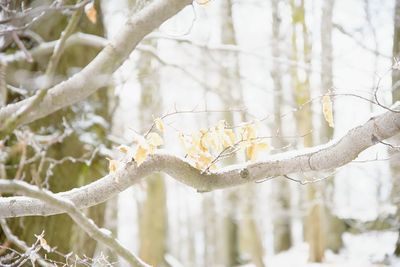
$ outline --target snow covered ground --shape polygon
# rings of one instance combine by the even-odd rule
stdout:
[[[324,263],[308,263],[307,259],[308,253],[308,245],[304,243],[294,247],[288,251],[278,254],[266,259],[267,266],[272,267],[346,267],[370,267],[387,266],[400,267],[400,258],[393,257],[393,250],[397,237],[397,233],[388,231],[384,232],[378,232],[374,231],[356,235],[345,233],[343,237],[345,246],[341,251],[340,254],[335,254],[329,251],[325,254],[326,258]]]

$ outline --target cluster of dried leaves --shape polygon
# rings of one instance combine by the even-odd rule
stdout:
[[[257,126],[256,123],[247,123],[240,127],[239,126],[235,132],[233,128],[227,127],[227,124],[223,119],[214,126],[207,129],[200,129],[199,131],[189,134],[179,133],[179,137],[183,146],[186,156],[193,164],[196,168],[203,171],[216,168],[215,163],[228,154],[235,153],[240,150],[244,150],[247,160],[255,160],[259,152],[267,150],[269,147],[268,143],[262,141],[262,138],[257,137],[256,130]],[[164,132],[165,128],[163,120],[157,117],[154,121],[155,127],[159,133],[155,132],[151,132],[144,136],[137,136],[133,147],[121,146],[117,148],[125,155],[124,159],[134,160],[138,167],[144,162],[148,156],[155,153],[156,149],[165,143],[160,135]],[[110,173],[114,172],[122,165],[124,160],[109,159],[109,167]]]
[[[261,152],[269,149],[269,144],[256,134],[258,126],[256,122],[246,123],[239,127],[230,128],[224,120],[220,120],[217,125],[206,129],[200,129],[199,131],[189,134],[179,133],[179,137],[183,146],[186,156],[195,167],[200,170],[205,171],[216,169],[216,163],[221,159],[230,154],[236,153],[237,151],[244,150],[245,154],[247,160],[254,161]],[[161,136],[165,130],[165,126],[161,117],[154,119],[154,125],[158,132],[151,132],[143,136],[137,136],[134,142],[134,146],[130,147],[123,145],[117,148],[126,156],[121,160],[109,159],[109,168],[110,174],[114,172],[124,163],[124,159],[130,161],[133,159],[136,163],[138,167],[146,160],[148,156],[155,153],[156,149],[164,144],[164,140]],[[334,128],[333,113],[333,107],[330,95],[328,93],[322,97],[322,109],[324,117],[330,127]]]

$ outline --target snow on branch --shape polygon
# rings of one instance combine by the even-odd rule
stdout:
[[[193,2],[189,0],[156,0],[135,15],[128,19],[119,34],[109,43],[102,50],[84,69],[67,80],[60,83],[49,89],[45,97],[39,103],[35,103],[35,95],[17,103],[7,105],[0,110],[0,125],[5,125],[7,120],[34,103],[34,108],[31,112],[26,113],[23,118],[18,118],[18,125],[13,125],[14,128],[20,125],[32,122],[48,115],[60,109],[81,101],[93,93],[108,82],[110,76],[125,60],[133,50],[144,37],[186,6]],[[0,129],[0,132],[8,132],[8,129]]]
[[[0,193],[18,193],[43,201],[43,203],[60,211],[65,212],[74,220],[76,224],[82,228],[88,235],[97,241],[110,248],[123,258],[132,266],[137,266],[144,267],[149,266],[120,244],[119,241],[112,237],[111,233],[108,230],[104,231],[95,225],[96,224],[79,210],[74,203],[64,197],[46,190],[38,188],[38,187],[19,180],[12,180],[0,179]]]
[[[104,202],[154,172],[164,172],[176,180],[194,188],[200,192],[205,192],[217,189],[221,189],[256,181],[267,178],[311,171],[331,170],[344,165],[352,161],[364,150],[400,132],[400,102],[397,102],[391,109],[380,115],[371,118],[364,124],[354,128],[341,138],[317,147],[271,155],[267,160],[230,166],[214,172],[203,172],[193,166],[185,159],[160,151],[150,156],[139,166],[134,162],[130,162],[115,172],[85,186],[56,194],[54,195],[68,200],[75,204],[77,208],[86,208]],[[28,197],[2,197],[0,201],[0,218],[5,218],[35,215],[50,215],[66,212],[61,209],[52,206],[40,200]],[[0,180],[0,191],[3,191],[2,187],[7,180]]]

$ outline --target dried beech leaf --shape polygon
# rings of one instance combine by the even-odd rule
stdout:
[[[84,9],[86,15],[90,22],[91,21],[94,25],[97,21],[97,12],[94,5],[94,2],[91,2],[87,4]]]
[[[253,124],[247,124],[241,128],[242,132],[242,139],[246,141],[250,141],[250,140],[255,138],[256,136],[256,132],[255,125]]]
[[[246,157],[250,160],[255,160],[257,157],[259,152],[264,151],[269,149],[269,144],[268,144],[264,142],[254,142],[246,148]]]
[[[331,99],[329,95],[324,95],[322,101],[323,114],[326,121],[328,122],[329,126],[333,128],[334,126],[333,114],[332,103]]]
[[[224,132],[224,147],[228,147],[234,145],[236,141],[236,137],[235,134],[232,129],[225,129]]]
[[[146,159],[149,153],[149,148],[145,147],[141,145],[140,144],[137,148],[134,157],[135,162],[136,160],[137,166],[140,166]]]
[[[109,172],[110,174],[116,172],[119,166],[119,162],[116,160],[111,159],[107,158],[107,159],[109,162]]]
[[[158,118],[154,119],[154,122],[157,129],[162,133],[164,132],[165,128],[164,122],[163,122],[161,118]]]
[[[51,252],[51,248],[47,243],[47,242],[42,235],[35,235],[35,237],[39,240],[40,244],[40,245],[45,251],[50,252]]]
[[[124,145],[121,145],[117,147],[118,150],[123,153],[126,154],[129,152],[130,148],[128,146]]]
[[[247,159],[252,160],[254,160],[256,156],[256,150],[254,145],[251,145],[247,147],[246,150],[245,149]]]
[[[205,153],[201,153],[198,155],[198,159],[196,161],[196,168],[203,170],[207,168],[211,163],[213,159],[212,155],[210,153],[204,152]]]
[[[162,137],[159,134],[152,132],[148,134],[146,140],[147,138],[147,141],[148,145],[157,148],[159,146],[163,145],[163,141]]]

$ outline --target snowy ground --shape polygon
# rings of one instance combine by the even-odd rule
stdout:
[[[358,267],[393,266],[400,267],[400,258],[395,258],[393,255],[394,244],[397,238],[397,234],[394,232],[370,232],[356,235],[346,233],[343,237],[344,239],[345,247],[338,256],[330,252],[326,252],[326,258],[325,263],[319,264],[307,262],[308,248],[307,244],[304,243],[297,246],[286,252],[275,255],[266,260],[267,266],[272,267],[315,267],[319,266],[324,267]]]

